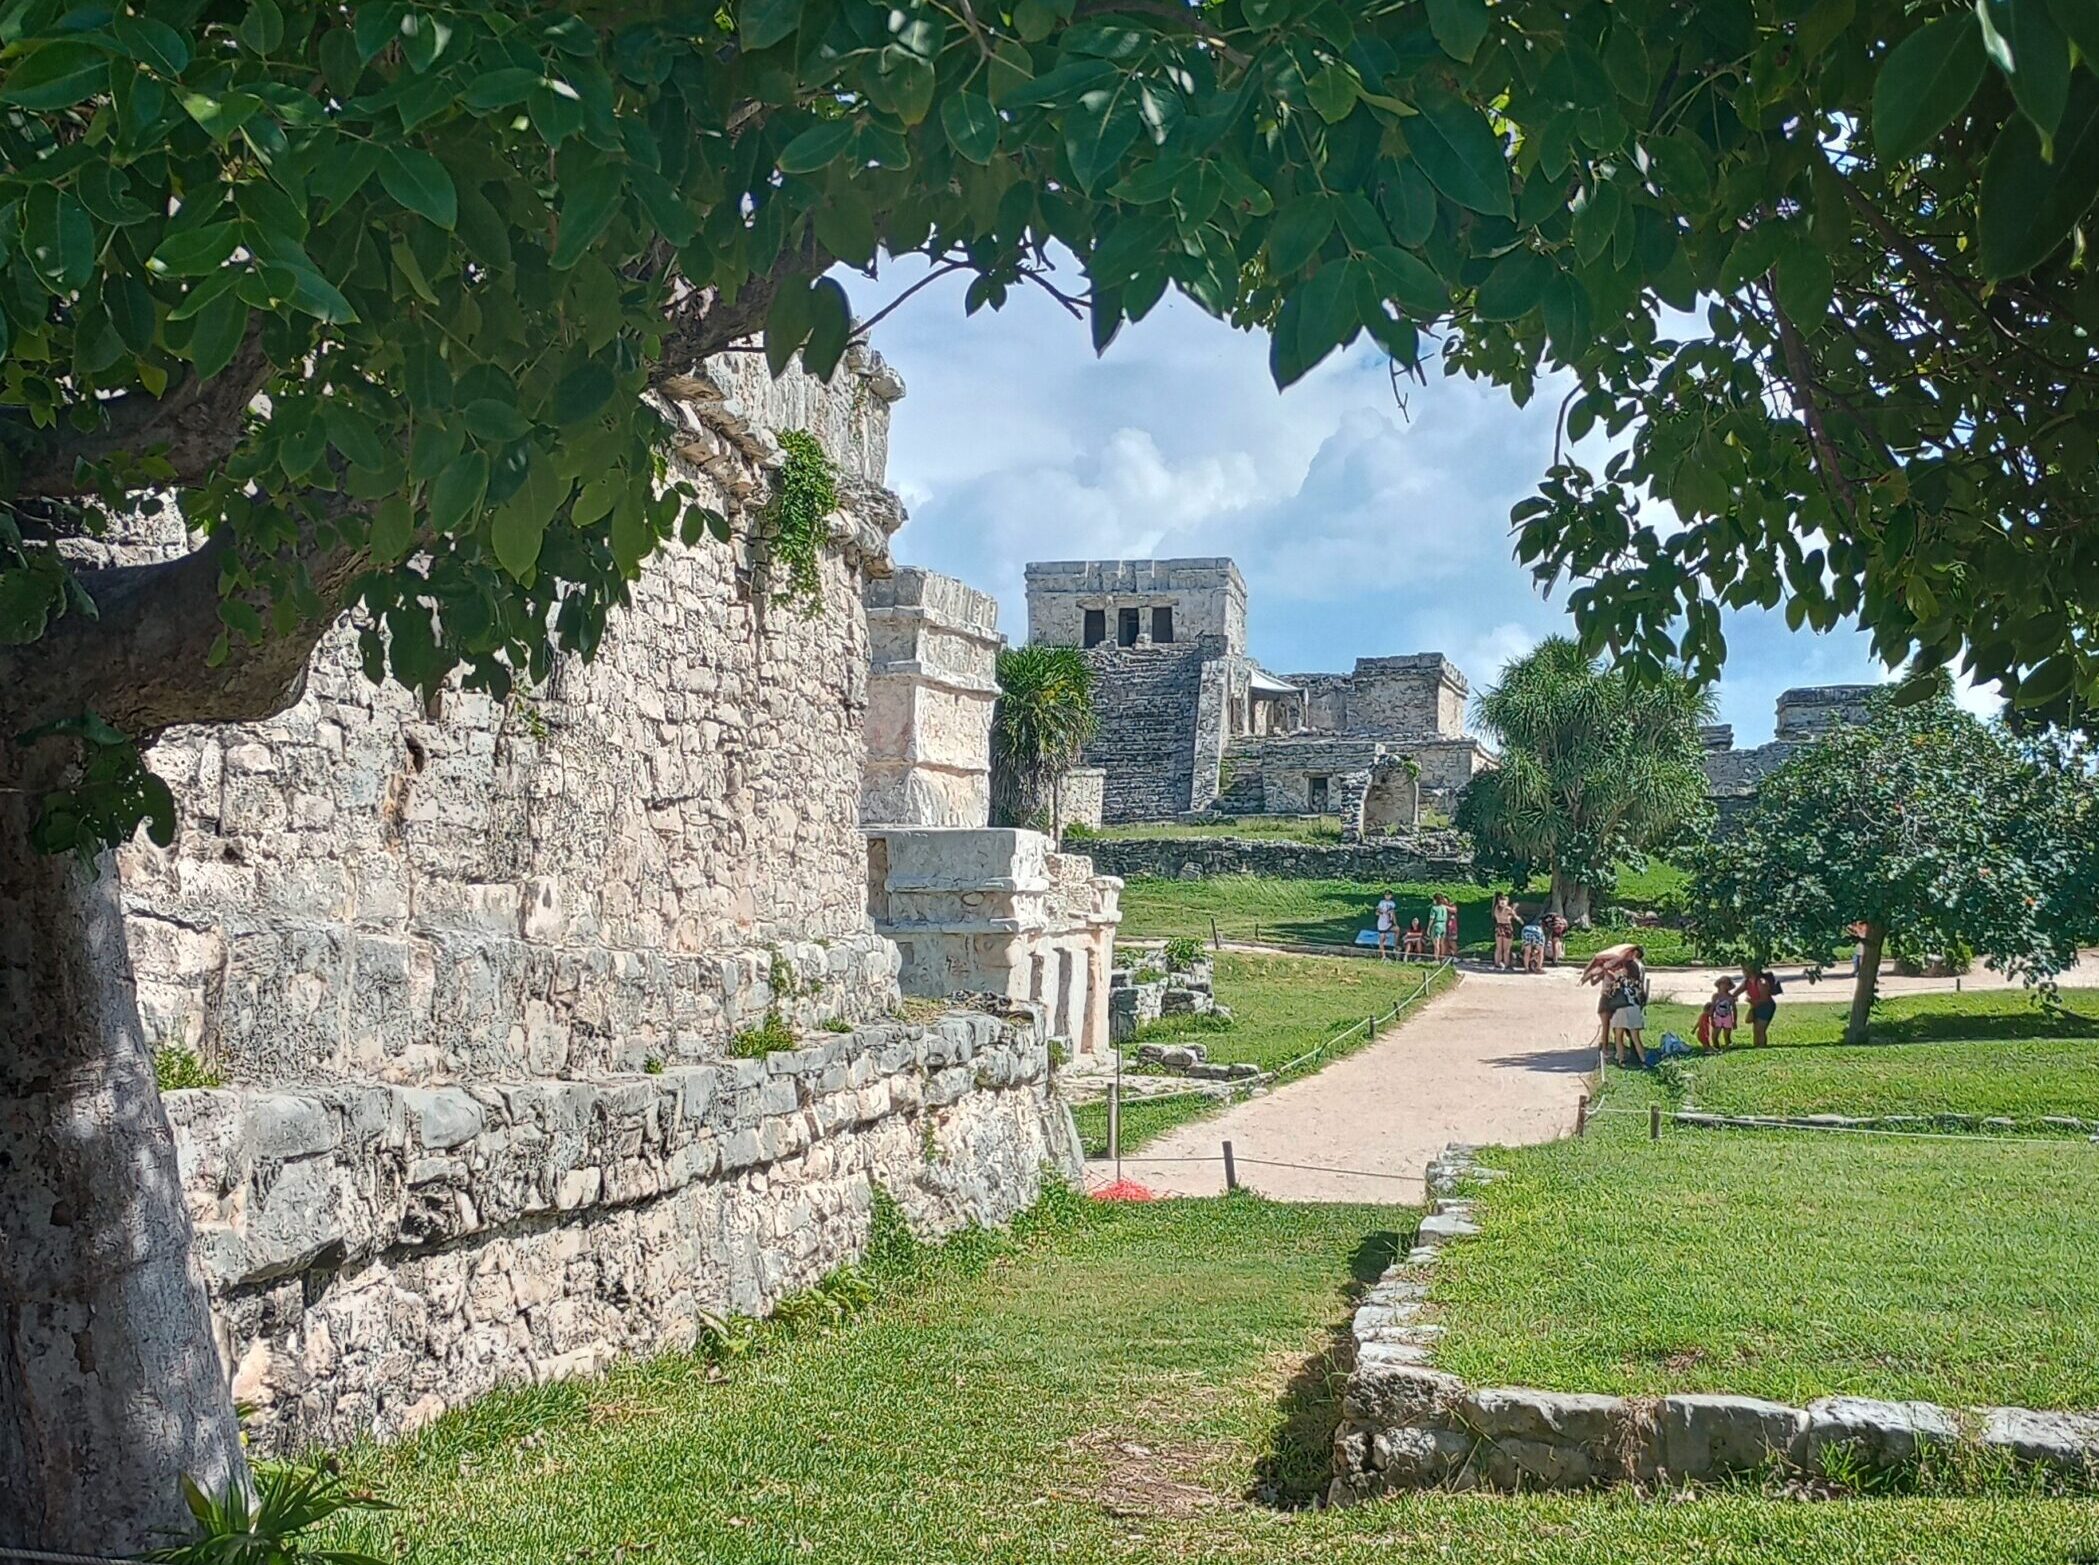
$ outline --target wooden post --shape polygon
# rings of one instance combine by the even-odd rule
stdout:
[[[1210,921],[1212,925],[1213,939],[1213,949],[1221,951],[1221,937],[1216,918],[1212,915]]]
[[[1226,1187],[1228,1192],[1235,1191],[1239,1188],[1236,1176],[1236,1169],[1232,1142],[1226,1139],[1222,1144],[1222,1149]]]
[[[1660,1137],[1662,1113],[1660,1105],[1650,1105],[1650,1141],[1658,1141]]]
[[[1578,1097],[1576,1128],[1577,1137],[1585,1136],[1590,1099],[1586,1092]],[[1113,1115],[1111,1109],[1111,1138],[1113,1130]]]
[[[1120,1182],[1120,1079],[1110,1084],[1108,1098],[1108,1125],[1107,1132],[1109,1152],[1114,1163],[1116,1180]]]

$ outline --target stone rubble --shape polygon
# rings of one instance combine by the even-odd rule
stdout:
[[[1353,1504],[1390,1492],[1429,1488],[1517,1491],[1631,1484],[1646,1488],[1778,1471],[1818,1476],[1835,1447],[1869,1470],[1901,1469],[1929,1449],[1962,1446],[2085,1482],[2099,1478],[2099,1414],[2007,1408],[1954,1410],[1923,1402],[1828,1396],[1800,1408],[1749,1397],[1707,1394],[1636,1398],[1509,1387],[1474,1387],[1432,1365],[1439,1327],[1423,1320],[1430,1271],[1443,1247],[1478,1232],[1472,1199],[1460,1193],[1501,1176],[1478,1165],[1473,1148],[1454,1144],[1426,1171],[1431,1208],[1408,1255],[1367,1290],[1351,1324],[1355,1357],[1334,1442],[1329,1504]]]

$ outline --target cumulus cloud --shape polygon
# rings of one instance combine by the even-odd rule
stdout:
[[[1558,395],[1546,387],[1522,410],[1496,390],[1429,371],[1428,385],[1393,386],[1386,361],[1368,350],[1337,356],[1281,395],[1268,379],[1265,339],[1236,332],[1171,298],[1096,358],[1084,330],[1042,294],[1022,290],[1002,312],[963,317],[959,278],[926,289],[876,329],[876,342],[910,387],[893,420],[890,475],[913,513],[897,544],[898,558],[948,572],[998,594],[1008,635],[1024,635],[1023,565],[1033,559],[1230,554],[1248,579],[1252,652],[1277,671],[1346,670],[1357,656],[1443,650],[1483,689],[1507,660],[1568,625],[1560,599],[1547,600],[1513,557],[1507,515],[1550,463]],[[1730,653],[1720,704],[1743,744],[1769,736],[1777,693],[1796,684],[1870,681],[1878,675],[1864,636],[1848,629],[1823,637],[1788,632],[1780,614],[1727,614]],[[907,274],[878,281],[843,277],[863,314],[881,306],[912,280]]]

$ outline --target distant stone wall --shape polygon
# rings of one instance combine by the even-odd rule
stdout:
[[[1076,1180],[1082,1170],[1068,1112],[1052,1095],[1047,1045],[1029,1020],[965,1013],[926,1027],[878,1024],[788,1052],[597,1081],[535,1081],[421,1089],[372,1084],[311,1085],[294,1091],[192,1090],[168,1095],[197,1243],[236,1397],[252,1405],[248,1429],[265,1450],[401,1435],[490,1388],[598,1371],[618,1356],[692,1347],[705,1315],[758,1314],[864,1252],[874,1188],[889,1190],[921,1233],[1006,1220],[1033,1202],[1047,1173]]]
[[[964,826],[987,825],[990,808],[990,736],[997,693],[996,662],[1001,645],[995,598],[954,579],[916,568],[906,568],[868,582],[864,590],[871,654],[860,818],[868,823]]]
[[[1415,846],[1374,842],[1330,845],[1232,838],[1187,838],[1101,839],[1084,844],[1098,871],[1128,879],[1141,878],[1198,879],[1235,874],[1298,879],[1326,879],[1365,882],[1458,882],[1472,879],[1472,861],[1455,853],[1458,840],[1445,834],[1426,843],[1444,851],[1432,856]]]
[[[1097,730],[1082,759],[1105,770],[1103,819],[1111,823],[1174,818],[1190,809],[1198,705],[1204,664],[1217,653],[1214,645],[1178,644],[1169,647],[1129,649],[1099,646],[1087,654],[1093,666]]]
[[[1125,608],[1137,612],[1139,643],[1152,645],[1152,609],[1161,608],[1171,611],[1175,645],[1211,635],[1223,649],[1242,654],[1246,643],[1246,586],[1230,558],[1208,557],[1158,560],[1037,561],[1026,565],[1029,641],[1038,644],[1085,646],[1085,623],[1088,610],[1101,612],[1107,646],[1117,643],[1118,616]]]
[[[1062,813],[1060,826],[1075,823],[1098,828],[1103,822],[1105,771],[1098,767],[1076,767],[1064,772],[1058,788],[1058,805]]]

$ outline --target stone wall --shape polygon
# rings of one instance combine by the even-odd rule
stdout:
[[[1143,838],[1090,840],[1086,846],[1098,871],[1128,880],[1139,877],[1197,879],[1236,874],[1298,879],[1326,879],[1375,883],[1467,881],[1472,877],[1472,861],[1452,853],[1457,841],[1444,834],[1421,844],[1441,851],[1426,853],[1412,843],[1303,844],[1239,838]]]
[[[894,997],[892,957],[867,925],[858,812],[869,649],[860,596],[864,576],[887,570],[886,538],[902,515],[865,477],[877,473],[891,379],[872,357],[858,357],[823,394],[796,371],[775,385],[751,356],[729,356],[672,411],[687,425],[679,460],[742,527],[777,447],[767,422],[796,412],[851,443],[831,451],[853,496],[822,563],[823,608],[809,615],[765,606],[743,545],[667,546],[637,581],[593,662],[561,661],[545,686],[503,702],[451,688],[430,712],[410,692],[365,681],[350,623],[323,640],[299,704],[262,724],[175,730],[152,757],[176,794],[181,831],[167,851],[138,840],[121,857],[133,961],[150,1039],[191,1047],[230,1081],[270,1083],[321,1077],[431,1082],[637,1069],[644,1058],[705,1059],[777,1005],[802,1022],[880,1015]],[[790,999],[771,980],[776,951],[800,971]]]
[[[1050,1092],[1048,1049],[1029,1019],[958,1013],[931,1027],[879,1024],[764,1058],[670,1067],[655,1075],[423,1088],[338,1083],[284,1091],[196,1090],[169,1094],[184,1185],[236,1395],[253,1406],[249,1431],[269,1451],[400,1435],[493,1386],[594,1372],[617,1356],[691,1347],[707,1315],[758,1314],[863,1252],[875,1186],[893,1193],[920,1232],[1004,1221],[1035,1200],[1046,1172],[1076,1179],[1081,1169],[1068,1114]]]
[[[1074,823],[1096,828],[1103,824],[1103,816],[1106,773],[1101,767],[1075,767],[1063,773],[1058,792],[1058,806],[1061,811],[1060,827]]]
[[[1791,688],[1780,695],[1776,704],[1774,740],[1765,745],[1742,750],[1734,749],[1732,725],[1711,725],[1699,731],[1705,751],[1703,765],[1712,799],[1721,807],[1723,821],[1746,807],[1762,780],[1780,767],[1805,744],[1838,726],[1866,721],[1870,700],[1879,687],[1854,685]]]
[[[1100,646],[1087,654],[1094,671],[1094,697],[1098,729],[1083,758],[1105,770],[1103,820],[1113,823],[1174,818],[1190,808],[1196,721],[1204,664],[1217,654],[1216,644],[1177,644],[1170,647],[1130,649]]]
[[[864,591],[872,662],[868,686],[866,761],[862,781],[861,818],[867,822],[981,827],[990,818],[989,743],[997,692],[996,659],[1003,640],[997,630],[997,600],[956,580],[914,567],[869,582]]]
[[[1202,636],[1216,637],[1224,650],[1243,654],[1246,642],[1246,587],[1233,561],[1224,557],[1158,560],[1033,561],[1026,566],[1029,641],[1039,644],[1084,646],[1087,610],[1100,611],[1107,645],[1117,644],[1119,615],[1125,608],[1137,611],[1139,645],[1153,645],[1152,609],[1171,609],[1174,643],[1191,642]]]
[[[1352,730],[1391,737],[1455,737],[1464,734],[1468,688],[1464,675],[1440,653],[1357,659],[1350,681],[1349,716]]]

